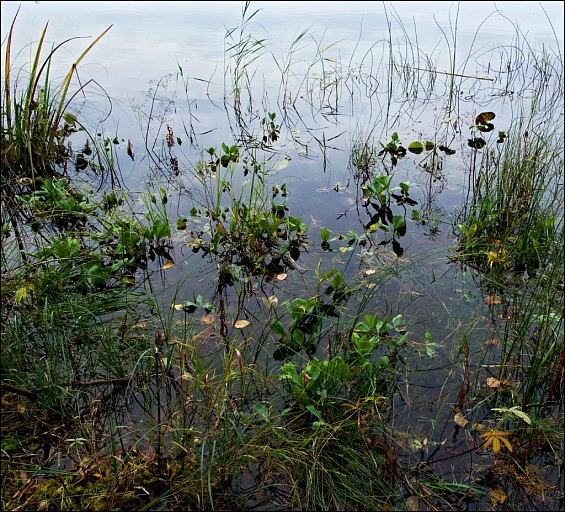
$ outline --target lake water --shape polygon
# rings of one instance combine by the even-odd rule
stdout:
[[[502,55],[516,54],[512,61],[518,65],[522,54],[516,42],[563,53],[563,2],[251,2],[250,12],[260,9],[246,27],[246,33],[269,42],[257,60],[248,64],[253,80],[243,102],[244,112],[240,119],[227,107],[236,104],[226,58],[227,30],[241,25],[242,2],[2,2],[2,44],[19,7],[12,46],[23,51],[16,59],[29,63],[32,46],[48,21],[47,41],[55,43],[77,36],[66,48],[50,74],[63,76],[83,49],[111,24],[112,28],[81,63],[79,70],[80,79],[96,81],[89,88],[94,96],[80,113],[106,135],[132,141],[136,160],[128,158],[124,141],[116,149],[124,182],[131,188],[141,190],[154,169],[151,153],[163,155],[166,124],[185,142],[175,153],[186,167],[200,158],[201,149],[234,143],[242,128],[260,132],[260,119],[270,112],[276,112],[281,134],[267,154],[271,183],[287,183],[290,214],[301,218],[309,229],[309,247],[297,262],[310,271],[269,287],[268,292],[283,302],[312,287],[312,273],[320,260],[326,269],[338,267],[349,280],[380,266],[399,269],[383,286],[374,311],[402,312],[417,340],[428,330],[439,346],[434,363],[411,361],[398,403],[393,425],[413,439],[428,439],[431,446],[453,436],[455,450],[462,451],[463,439],[456,441],[446,420],[462,382],[461,369],[453,366],[453,356],[467,329],[472,329],[471,354],[480,355],[498,313],[485,305],[477,275],[449,262],[445,255],[454,244],[453,227],[467,190],[470,154],[458,151],[477,115],[486,109],[496,112],[496,130],[508,130],[519,102],[527,99],[535,86],[513,76],[512,89],[504,79],[512,74],[509,69],[498,69]],[[370,215],[359,206],[359,191],[353,180],[349,156],[357,141],[388,142],[395,131],[404,143],[427,140],[459,149],[453,156],[445,156],[439,175],[423,170],[424,155],[409,154],[395,168],[395,182],[411,182],[410,195],[427,214],[427,222],[411,222],[402,240],[402,255],[388,245],[376,251],[340,251],[344,244],[334,240],[331,253],[320,248],[322,226],[334,233],[360,232]],[[160,276],[164,302],[193,300],[195,294],[211,299],[216,267],[180,244],[175,251],[175,267]],[[411,86],[385,81],[389,67],[404,60],[413,63],[406,76]],[[173,188],[194,186],[181,166],[178,176],[156,174]],[[172,221],[187,215],[193,200],[182,193],[171,211]],[[147,131],[147,120],[156,89],[151,129]],[[457,467],[457,482],[469,466]],[[307,34],[293,47],[292,42],[307,29]],[[458,77],[455,84],[448,81],[450,71]]]

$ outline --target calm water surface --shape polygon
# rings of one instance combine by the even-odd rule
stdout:
[[[395,131],[403,142],[426,139],[447,144],[455,142],[437,129],[442,118],[459,114],[462,127],[473,124],[475,116],[485,108],[496,111],[497,130],[507,130],[516,108],[515,97],[496,73],[501,46],[513,48],[517,26],[530,45],[563,52],[563,2],[266,2],[252,2],[251,10],[262,9],[249,23],[248,33],[268,40],[269,54],[254,64],[253,95],[258,116],[275,110],[282,121],[281,99],[299,83],[325,81],[330,92],[332,76],[349,77],[328,97],[331,101],[317,112],[308,112],[308,98],[302,98],[300,115],[288,114],[271,160],[273,183],[288,183],[290,214],[301,217],[309,228],[311,247],[300,259],[300,265],[313,270],[321,258],[327,268],[337,267],[352,278],[377,264],[410,268],[385,284],[373,311],[403,312],[415,337],[421,339],[428,328],[443,347],[434,363],[410,361],[411,377],[405,381],[395,420],[400,429],[439,443],[451,434],[449,427],[432,428],[432,424],[440,424],[462,381],[452,366],[452,356],[467,328],[473,328],[472,352],[479,356],[496,313],[483,306],[477,275],[448,263],[446,250],[453,245],[452,226],[465,197],[467,156],[460,152],[445,160],[441,179],[435,180],[417,164],[423,159],[410,155],[397,166],[395,179],[412,182],[411,196],[437,213],[436,225],[410,223],[403,241],[404,256],[398,261],[387,247],[378,258],[368,262],[357,250],[352,262],[338,251],[327,253],[320,249],[319,229],[325,226],[333,232],[360,231],[366,219],[355,209],[359,199],[348,165],[349,149],[370,130],[375,140],[386,143]],[[2,43],[19,6],[12,47],[21,49],[22,65],[30,60],[30,44],[35,42],[48,21],[47,41],[58,43],[70,37],[93,37],[72,41],[62,55],[67,61],[55,66],[53,76],[66,74],[70,64],[94,37],[113,25],[80,66],[80,77],[99,83],[98,96],[81,112],[109,135],[130,139],[136,151],[135,163],[128,160],[123,143],[118,149],[124,181],[131,187],[141,189],[152,168],[144,143],[146,125],[139,111],[148,112],[148,95],[165,75],[171,77],[160,83],[158,113],[181,137],[186,126],[191,125],[195,143],[183,145],[183,155],[194,164],[203,148],[232,142],[234,133],[226,119],[224,104],[234,101],[226,92],[226,30],[240,25],[242,2],[6,2],[2,2]],[[439,72],[450,72],[455,54],[455,72],[470,78],[460,81],[455,112],[446,111],[445,85],[430,98],[403,98],[402,87],[392,91],[396,102],[389,104],[385,96],[366,94],[367,77],[378,75],[387,64],[390,40],[398,53],[407,56],[423,70],[432,65]],[[192,300],[195,293],[208,294],[215,271],[200,258],[181,246],[175,256],[177,265],[162,278],[164,302],[171,301],[178,282],[188,277],[175,301]],[[273,286],[267,291],[278,296],[281,303],[308,287],[308,274],[284,285]],[[172,220],[186,214],[192,203],[183,195],[171,213]],[[281,72],[275,63],[291,63],[286,92],[281,84]],[[326,67],[310,66],[322,48]],[[294,48],[292,41],[305,30],[309,32]],[[188,85],[186,91],[177,73],[181,68]],[[163,134],[155,136],[154,151],[162,142]],[[101,93],[102,88],[112,100],[111,106]],[[526,99],[529,93],[526,86],[519,94]],[[456,142],[467,139],[463,129]],[[318,141],[331,141],[323,148]],[[438,85],[444,76],[437,74]]]

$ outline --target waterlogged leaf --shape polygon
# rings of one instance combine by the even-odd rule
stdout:
[[[500,345],[500,340],[496,339],[489,339],[484,342],[485,345]]]
[[[205,315],[200,319],[201,323],[208,325],[215,323],[215,315],[211,314],[207,315]]]
[[[496,118],[496,114],[492,112],[484,112],[479,114],[476,118],[475,123],[477,125],[484,125],[489,122]]]
[[[278,304],[278,298],[275,296],[271,296],[269,297],[262,297],[262,300],[264,304],[268,307],[276,307]]]
[[[501,298],[495,295],[492,295],[490,296],[485,297],[485,303],[489,305],[493,305],[500,304],[501,302]]]
[[[482,138],[480,137],[476,137],[473,139],[468,139],[468,146],[475,149],[481,149],[486,145],[486,141]]]
[[[417,141],[415,141],[410,143],[407,150],[415,154],[421,154],[424,150],[424,146],[421,142]]]
[[[259,403],[255,403],[253,406],[253,411],[259,415],[263,421],[269,421],[269,415],[267,406],[263,404]]]
[[[480,131],[486,133],[494,130],[494,124],[490,123],[486,123],[485,125],[477,125],[476,128]]]
[[[439,147],[440,151],[442,151],[448,155],[452,155],[456,153],[456,150],[451,149],[448,147],[441,145]]]
[[[454,419],[455,423],[461,427],[463,427],[463,428],[468,424],[468,420],[465,417],[461,411],[460,411],[455,414]]]
[[[493,507],[497,507],[500,504],[504,503],[507,497],[507,496],[503,490],[499,488],[493,488],[488,493],[491,499],[492,505]]]
[[[250,323],[249,321],[242,319],[240,320],[236,320],[238,321],[234,322],[233,327],[237,329],[242,329],[248,326]]]
[[[411,496],[405,500],[406,505],[408,509],[409,510],[415,512],[421,510],[420,505],[420,501],[418,497],[414,496]]]
[[[289,163],[289,160],[285,158],[273,166],[273,169],[276,170],[282,170],[288,167]]]
[[[166,270],[174,266],[175,265],[174,261],[170,260],[171,261],[167,261],[163,266],[162,264],[161,270]]]
[[[488,377],[486,380],[487,387],[496,388],[500,387],[501,383],[501,381],[500,380],[493,377]]]

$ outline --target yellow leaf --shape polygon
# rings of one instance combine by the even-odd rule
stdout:
[[[509,441],[504,437],[511,434],[513,432],[505,431],[500,431],[495,429],[485,432],[479,436],[482,438],[487,440],[483,446],[485,450],[492,444],[493,453],[497,455],[500,450],[502,441],[509,451],[513,451],[512,447]]]
[[[499,438],[497,437],[493,437],[492,440],[492,445],[493,453],[496,454],[500,451],[500,447],[501,447]]]
[[[221,235],[225,236],[226,235],[228,234],[226,229],[225,228],[221,223],[222,222],[217,222],[216,225],[217,232]]]
[[[15,301],[18,306],[22,303],[21,302],[26,300],[27,296],[27,287],[26,286],[19,288],[16,292],[15,297]]]
[[[488,386],[492,388],[497,388],[500,386],[501,382],[501,381],[493,377],[488,377],[486,380],[487,387]]]
[[[465,417],[461,411],[460,411],[455,414],[454,420],[456,424],[462,427],[464,427],[468,424],[468,420]]]
[[[173,304],[172,307],[176,310],[183,310],[183,305],[181,304]]]
[[[505,502],[507,496],[504,491],[499,488],[494,488],[488,493],[491,498],[492,503],[493,507],[495,507]]]
[[[161,268],[161,270],[165,270],[170,268],[174,266],[175,265],[174,261],[170,260],[169,259]]]
[[[508,440],[504,437],[499,437],[499,438],[505,445],[510,452],[514,451],[513,450],[512,446]]]
[[[215,321],[215,315],[211,314],[207,315],[206,315],[201,318],[201,323],[209,325],[209,324],[213,324]]]
[[[237,329],[242,329],[246,327],[250,324],[250,322],[246,320],[238,320],[232,325]]]

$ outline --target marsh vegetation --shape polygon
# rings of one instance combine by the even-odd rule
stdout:
[[[49,72],[67,42],[45,48],[46,25],[26,66],[14,68],[13,32],[18,30],[17,16],[3,45],[2,158],[2,503],[4,510],[203,510],[208,509],[453,510],[557,510],[563,508],[563,289],[564,279],[563,52],[530,44],[517,25],[511,45],[478,50],[470,46],[466,61],[457,60],[457,18],[444,34],[451,67],[443,73],[400,25],[403,45],[394,38],[376,42],[364,53],[336,58],[329,40],[317,40],[304,31],[295,36],[284,56],[252,24],[262,13],[244,2],[241,17],[225,34],[222,98],[206,98],[226,116],[221,131],[206,130],[189,91],[204,80],[189,78],[182,67],[154,83],[135,109],[141,132],[112,135],[80,116],[92,95],[110,103],[112,95],[80,74],[78,66],[95,46],[103,49],[106,29],[86,47],[59,82]],[[129,185],[119,161],[145,161],[145,177]],[[456,160],[462,181],[447,170]],[[440,201],[451,187],[450,203]]]

